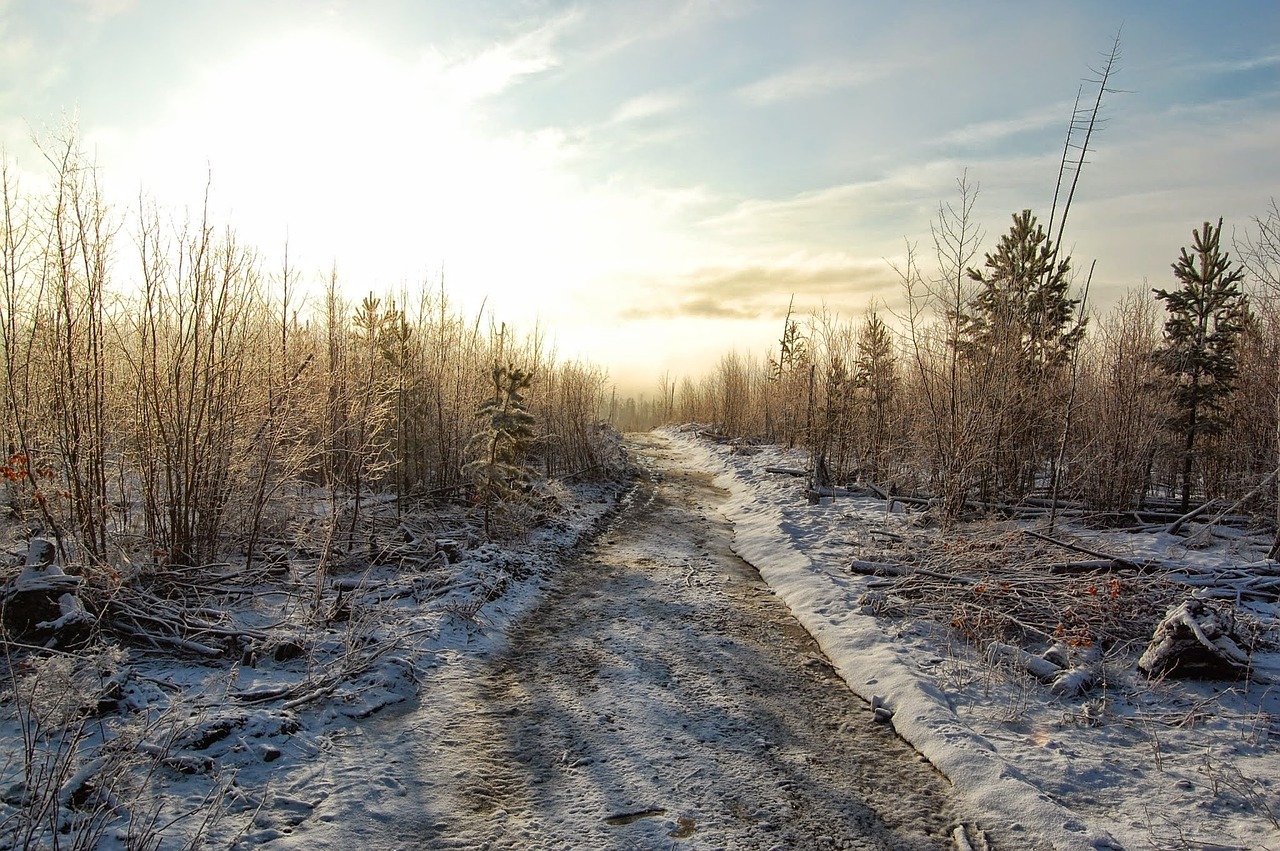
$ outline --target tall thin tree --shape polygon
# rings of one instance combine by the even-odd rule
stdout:
[[[1167,426],[1181,437],[1181,503],[1183,511],[1189,510],[1197,440],[1203,435],[1215,433],[1222,428],[1223,402],[1234,389],[1237,375],[1236,345],[1249,311],[1247,300],[1239,286],[1244,276],[1243,268],[1233,263],[1220,244],[1222,218],[1216,226],[1206,221],[1201,229],[1194,229],[1191,252],[1184,247],[1172,268],[1182,287],[1174,291],[1152,290],[1168,311],[1162,346],[1154,353],[1158,366],[1172,381],[1176,412]]]

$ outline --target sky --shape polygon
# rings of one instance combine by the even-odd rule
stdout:
[[[975,211],[989,251],[1021,208],[1047,219],[1074,100],[1119,35],[1120,57],[1080,181],[1064,241],[1080,270],[1097,260],[1090,300],[1101,309],[1131,288],[1172,285],[1170,266],[1201,222],[1225,217],[1228,232],[1242,234],[1280,190],[1280,2],[1081,0],[1077,2],[915,2],[695,0],[467,0],[0,0],[0,142],[14,168],[34,186],[44,167],[32,140],[73,122],[124,222],[143,194],[172,212],[199,208],[208,184],[212,212],[273,264],[284,249],[313,284],[335,269],[350,297],[443,285],[457,307],[548,334],[561,356],[601,364],[624,391],[653,393],[662,374],[698,376],[730,349],[760,357],[776,343],[788,304],[857,320],[872,302],[900,309],[903,295],[892,267],[912,242],[928,258],[931,222],[963,174],[979,189]]]

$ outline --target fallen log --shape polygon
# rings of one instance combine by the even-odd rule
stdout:
[[[1165,529],[1166,534],[1173,535],[1178,535],[1181,529],[1185,524],[1211,509],[1211,508],[1217,504],[1217,500],[1209,500],[1191,511],[1184,514],[1168,525]]]
[[[66,574],[56,562],[56,549],[54,543],[36,537],[30,541],[24,566],[19,575],[0,589],[0,610],[4,631],[12,638],[50,646],[59,645],[66,647],[78,644],[86,639],[94,620],[79,599],[79,594],[84,583],[82,577]]]
[[[1063,669],[1053,662],[1015,646],[999,642],[992,642],[988,647],[988,658],[991,663],[1012,662],[1042,681],[1049,682],[1062,673]]]
[[[1022,529],[1023,534],[1068,550],[1091,556],[1102,561],[1109,562],[1112,570],[1131,570],[1148,573],[1162,570],[1166,566],[1154,561],[1136,562],[1047,536],[1029,529]]]
[[[1069,667],[1061,665],[1049,656],[1062,655],[1056,647],[1043,655],[1036,655],[1021,648],[999,642],[992,642],[988,647],[988,658],[993,664],[1005,661],[1015,664],[1048,685],[1051,693],[1063,697],[1077,696],[1091,689],[1097,678],[1096,666],[1087,663]]]
[[[1061,575],[1066,574],[1071,575],[1098,572],[1108,572],[1116,569],[1116,562],[1111,559],[1096,559],[1094,560],[1052,563],[1047,566],[1048,572],[1053,575]]]
[[[901,565],[889,563],[855,560],[850,563],[850,569],[858,574],[873,576],[881,575],[900,576],[908,575],[913,572],[913,569]]]

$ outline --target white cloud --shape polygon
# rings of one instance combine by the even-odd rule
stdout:
[[[993,143],[1021,133],[1040,130],[1050,127],[1061,127],[1064,132],[1072,116],[1072,102],[1065,101],[1015,116],[972,123],[945,134],[937,142],[942,145],[980,145]]]
[[[731,210],[705,219],[705,225],[748,244],[762,246],[835,238],[842,233],[873,242],[878,234],[886,234],[896,241],[904,234],[927,230],[929,218],[939,199],[951,195],[956,179],[966,167],[951,159],[937,159],[929,162],[897,167],[874,179],[836,184],[778,199],[751,198],[740,201]]]
[[[504,90],[522,77],[539,73],[557,67],[560,63],[554,48],[554,42],[567,29],[574,25],[581,17],[578,13],[570,12],[510,41],[493,45],[477,55],[452,65],[447,72],[451,87],[465,99],[474,100],[496,94]]]
[[[23,28],[22,23],[10,9],[8,5],[0,0],[0,98],[23,98],[45,90],[65,73],[66,67],[63,46],[43,44]]]
[[[593,61],[600,61],[643,43],[661,42],[668,39],[691,37],[720,23],[743,15],[750,10],[751,2],[738,0],[649,0],[639,3],[635,2],[583,4],[583,9],[590,14],[581,21],[590,46],[583,51],[582,56]]]
[[[1280,53],[1274,53],[1242,59],[1218,61],[1204,63],[1198,66],[1199,70],[1220,73],[1234,73],[1243,72],[1276,66],[1280,66]]]
[[[138,4],[138,0],[76,0],[92,20],[102,20],[132,11]]]
[[[633,98],[620,105],[614,112],[610,121],[618,124],[645,120],[669,113],[684,105],[685,99],[677,94],[669,93],[650,93]]]
[[[856,87],[881,78],[896,70],[892,65],[880,63],[862,63],[834,60],[826,62],[808,64],[759,80],[739,89],[737,93],[744,100],[757,106],[766,106],[774,103],[814,97],[838,90]]]

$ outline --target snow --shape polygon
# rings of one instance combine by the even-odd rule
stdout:
[[[1109,692],[1059,698],[1034,678],[1009,676],[938,624],[862,613],[870,578],[847,570],[858,555],[847,542],[849,529],[862,524],[893,530],[910,522],[909,515],[888,512],[885,501],[870,497],[825,498],[812,506],[805,497],[805,480],[765,473],[765,467],[804,467],[805,455],[764,446],[759,452],[739,453],[685,430],[671,432],[694,464],[717,472],[716,483],[731,493],[726,512],[735,529],[735,550],[755,566],[817,641],[852,690],[891,709],[893,727],[952,781],[988,831],[1006,847],[1073,849],[1096,848],[1280,848],[1280,801],[1272,782],[1280,773],[1280,757],[1274,746],[1280,702],[1271,683],[1280,682],[1275,653],[1254,654],[1254,683],[1147,681],[1132,670],[1137,653],[1128,654],[1129,670],[1112,671]],[[1199,569],[1239,564],[1238,546],[1224,544],[1189,550],[1183,540],[1156,533],[1085,533],[1097,536],[1099,548],[1168,560],[1171,554]],[[1253,613],[1269,625],[1274,642],[1276,611],[1273,604],[1254,604]]]
[[[45,848],[53,825],[85,847],[111,849],[137,847],[142,837],[164,837],[163,847],[193,840],[208,847],[254,847],[286,835],[339,789],[304,782],[309,763],[324,759],[366,723],[440,685],[438,674],[491,642],[535,603],[548,574],[615,511],[624,483],[546,484],[544,496],[559,506],[555,517],[531,533],[499,544],[477,540],[439,541],[455,552],[455,561],[425,551],[424,540],[456,527],[464,538],[475,522],[447,512],[401,518],[399,531],[410,540],[372,560],[360,558],[330,571],[320,603],[313,612],[315,543],[302,540],[280,560],[275,579],[238,582],[234,570],[227,571],[226,597],[205,601],[256,638],[240,657],[196,659],[111,645],[95,655],[56,654],[42,661],[12,663],[0,686],[0,706],[12,707],[17,690],[31,713],[4,712],[0,729],[0,848]],[[38,824],[22,827],[15,813],[35,800],[81,794],[88,805],[48,814]],[[411,534],[415,524],[433,528],[429,536]],[[145,807],[124,807],[122,801],[149,801]],[[47,731],[65,726],[69,733],[51,736]],[[33,568],[26,567],[20,577],[29,583]]]
[[[63,799],[84,795],[112,812],[142,784],[152,792],[153,808],[99,828],[101,849],[132,848],[142,835],[163,835],[168,843],[201,836],[208,846],[324,849],[413,847],[394,836],[437,837],[430,847],[466,847],[456,819],[473,820],[476,833],[503,831],[509,847],[558,847],[614,837],[623,829],[652,847],[717,848],[711,837],[775,820],[793,793],[782,787],[742,810],[741,823],[716,824],[713,806],[740,777],[716,777],[741,750],[768,753],[779,764],[802,764],[805,757],[741,726],[742,709],[725,696],[725,729],[697,733],[729,754],[699,763],[700,742],[662,727],[684,707],[614,646],[583,640],[572,649],[590,662],[582,677],[617,681],[637,695],[613,707],[557,695],[560,727],[527,726],[544,734],[520,747],[564,754],[539,770],[563,783],[539,794],[539,813],[509,812],[493,803],[503,791],[491,768],[512,758],[498,747],[463,761],[454,753],[465,744],[502,736],[497,704],[541,719],[539,684],[495,680],[486,666],[526,638],[532,615],[542,616],[567,555],[598,530],[618,505],[618,486],[565,486],[556,496],[563,511],[524,539],[488,544],[457,534],[449,558],[395,559],[335,572],[322,602],[336,617],[320,620],[299,609],[299,594],[264,588],[222,601],[241,623],[268,635],[237,660],[175,660],[171,655],[110,647],[82,660],[55,655],[39,669],[17,673],[6,689],[27,689],[48,722],[78,723],[79,745],[47,736],[34,748]],[[776,595],[816,641],[843,681],[896,733],[953,783],[958,816],[983,828],[1000,849],[1280,849],[1280,756],[1274,747],[1280,708],[1276,605],[1253,596],[1240,604],[1265,632],[1250,654],[1252,682],[1150,681],[1135,669],[1142,647],[1122,648],[1101,659],[1102,684],[1080,694],[1059,693],[1024,670],[1040,648],[978,647],[879,590],[871,577],[849,570],[859,553],[852,530],[904,530],[916,522],[912,512],[868,496],[806,499],[805,479],[766,472],[765,467],[804,468],[805,455],[767,446],[747,455],[674,428],[661,436],[674,468],[709,472],[728,495],[722,510],[733,531],[733,548],[768,584],[756,589],[730,579],[700,542],[672,552],[641,546],[629,558],[659,560],[674,581],[714,603],[726,594]],[[1073,530],[1101,550],[1178,567],[1173,575],[1210,597],[1230,587],[1264,588],[1276,571],[1247,540]],[[0,827],[39,783],[21,784],[23,727],[8,713],[0,724]],[[741,651],[683,627],[671,637],[724,668],[737,664]],[[637,645],[654,637],[646,614],[621,625],[610,641]],[[675,768],[690,798],[676,806],[648,759]],[[907,803],[915,792],[882,778],[880,794]],[[588,751],[578,724],[594,725],[607,750]],[[98,714],[88,704],[99,695],[126,711]],[[290,562],[287,582],[315,583]],[[1208,581],[1235,569],[1235,587]],[[402,551],[418,548],[425,536],[411,534]],[[575,792],[580,782],[596,783],[585,800]],[[637,734],[658,749],[638,749]]]
[[[629,495],[627,508],[584,556],[538,587],[536,607],[501,632],[487,627],[430,674],[417,705],[371,719],[316,760],[306,778],[285,778],[284,794],[315,803],[305,824],[268,826],[250,838],[271,848],[481,848],[533,850],[571,848],[783,849],[791,848],[938,849],[952,828],[945,783],[885,728],[873,724],[840,682],[807,655],[815,650],[753,570],[730,552],[727,524],[706,506],[715,495],[704,475],[679,472],[680,464],[669,464]],[[837,725],[838,747],[828,745]]]

